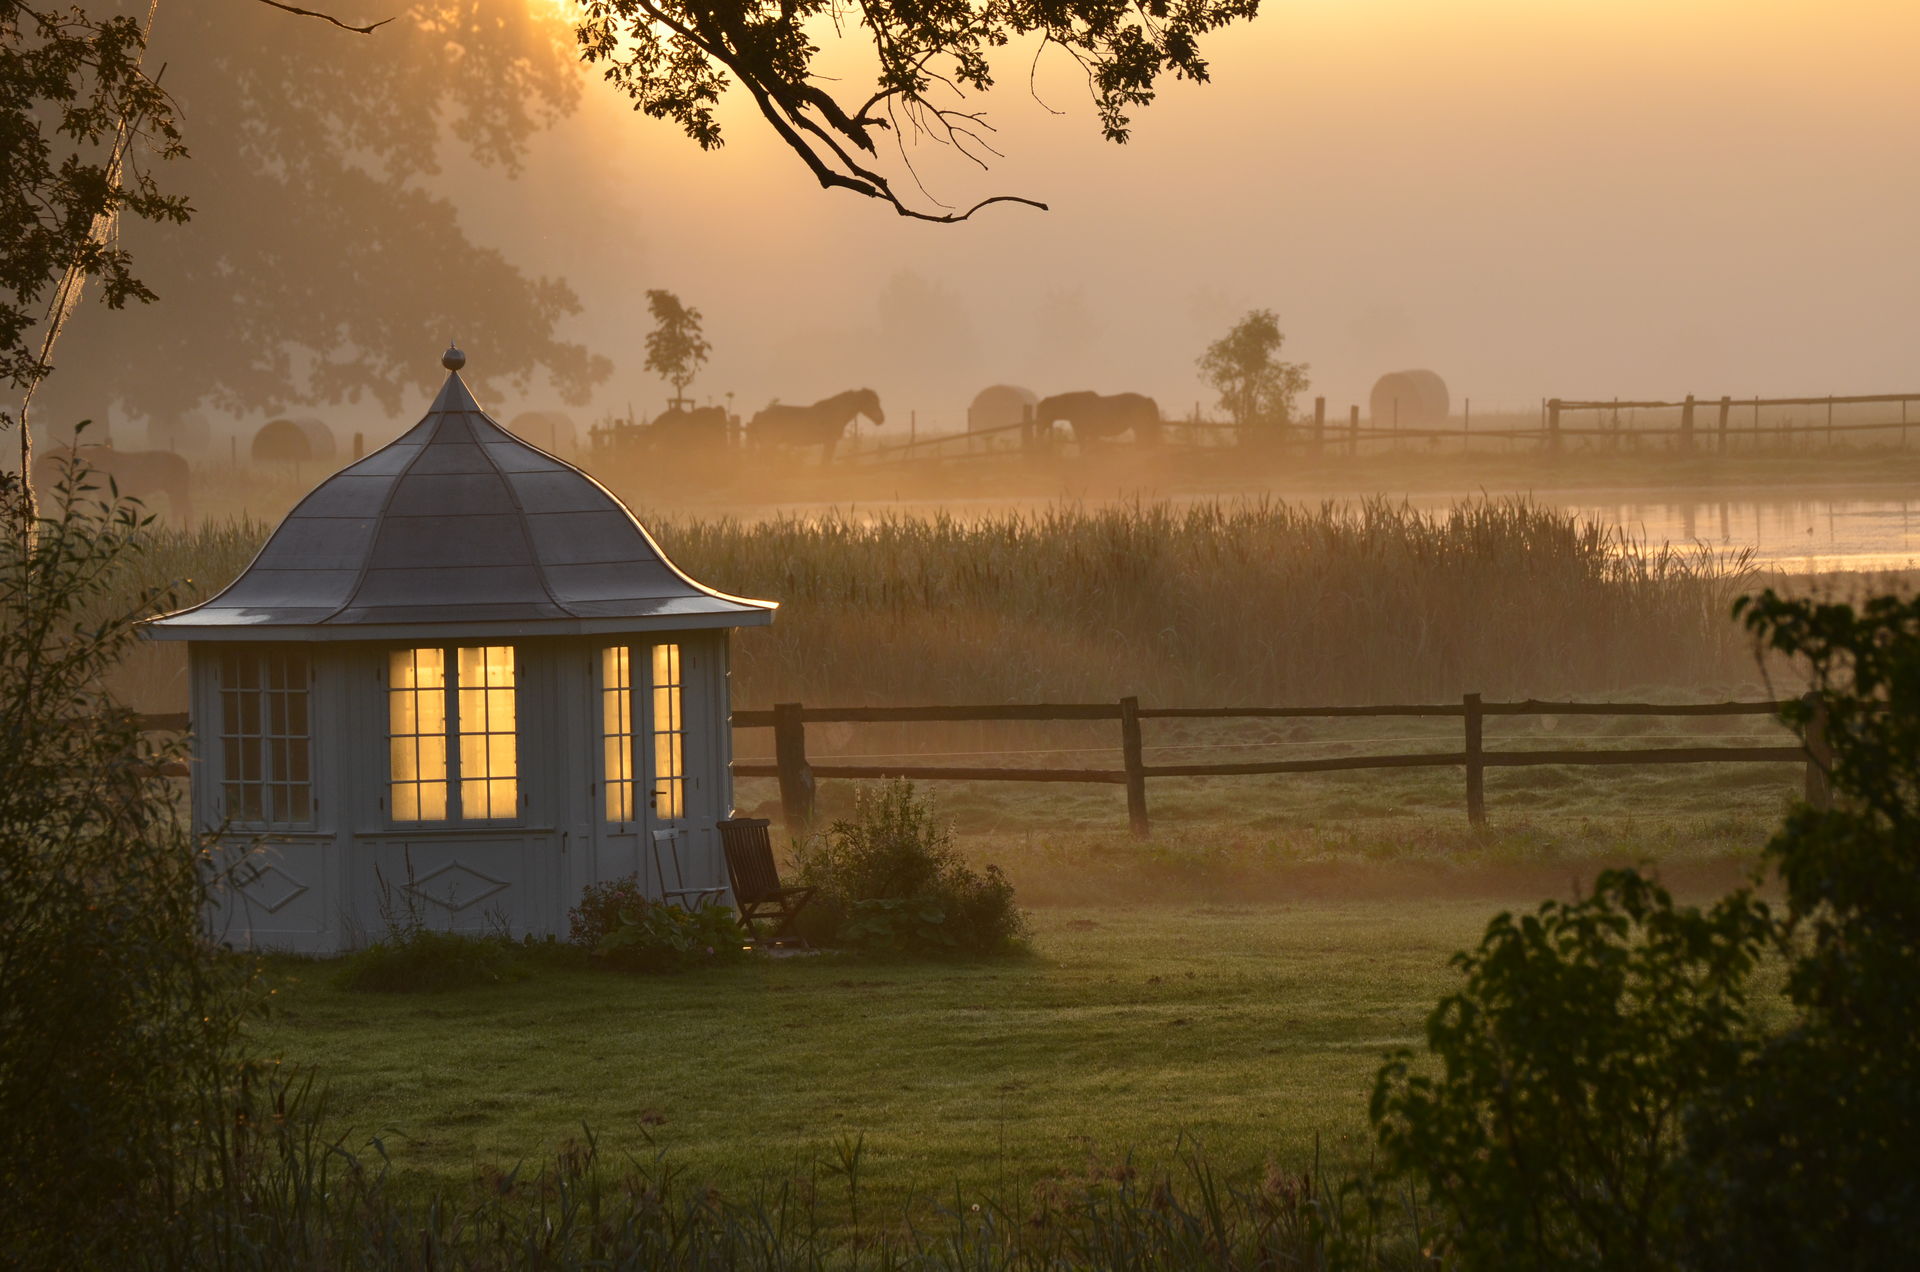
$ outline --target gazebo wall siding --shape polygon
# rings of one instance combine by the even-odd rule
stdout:
[[[663,637],[682,645],[687,782],[682,861],[688,885],[726,883],[714,821],[731,812],[727,679],[727,632],[703,630],[588,637],[515,639],[521,816],[509,822],[413,827],[392,825],[388,813],[386,658],[397,642],[306,645],[314,673],[310,701],[316,814],[313,829],[247,830],[222,826],[220,655],[226,649],[259,650],[260,645],[193,643],[191,705],[197,723],[194,802],[240,887],[218,889],[208,920],[215,937],[235,944],[320,953],[356,947],[410,921],[445,930],[566,935],[568,911],[587,884],[636,870],[656,889],[650,838],[642,824],[625,852],[613,852],[601,830],[599,650],[615,642],[643,646]],[[442,643],[424,632],[418,645]]]

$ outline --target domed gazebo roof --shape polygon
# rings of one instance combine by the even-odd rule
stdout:
[[[292,511],[241,576],[207,602],[151,621],[146,630],[160,639],[343,640],[418,636],[530,635],[728,627],[768,623],[776,603],[728,596],[700,585],[674,567],[624,504],[586,473],[514,436],[481,411],[457,372],[465,357],[451,349],[443,360],[451,374],[419,425],[323,482]]]

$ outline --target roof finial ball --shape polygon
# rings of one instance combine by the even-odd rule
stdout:
[[[444,367],[451,371],[459,371],[466,364],[466,357],[456,344],[450,342],[449,346],[441,360]]]

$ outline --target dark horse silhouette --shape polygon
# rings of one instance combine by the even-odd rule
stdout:
[[[1042,399],[1035,408],[1036,424],[1047,430],[1057,421],[1067,421],[1077,442],[1084,448],[1088,443],[1109,439],[1131,428],[1135,442],[1151,443],[1159,441],[1161,418],[1157,403],[1151,398],[1135,393],[1102,395],[1087,390],[1055,395]]]
[[[674,407],[662,413],[648,426],[647,441],[653,447],[687,451],[724,449],[729,439],[729,417],[724,407],[708,406],[689,409]]]
[[[33,465],[35,487],[43,501],[51,498],[66,475],[68,464],[88,469],[88,480],[80,484],[104,488],[109,477],[121,495],[142,498],[157,493],[166,495],[170,516],[182,525],[192,518],[189,462],[180,455],[165,451],[120,451],[104,446],[83,445],[76,449],[65,445],[39,454]]]
[[[850,390],[807,406],[773,404],[756,414],[748,425],[748,438],[757,447],[780,447],[823,446],[822,463],[830,462],[846,427],[856,415],[863,415],[877,425],[884,424],[884,418],[877,394],[871,389]]]

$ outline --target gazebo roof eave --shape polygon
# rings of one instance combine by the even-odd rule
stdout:
[[[767,607],[724,612],[687,613],[642,617],[634,616],[467,620],[390,623],[195,623],[161,619],[142,624],[139,631],[150,640],[238,643],[333,643],[408,640],[430,643],[439,640],[478,637],[527,638],[577,636],[642,635],[657,632],[707,630],[769,625],[773,618],[773,603],[760,603]]]

